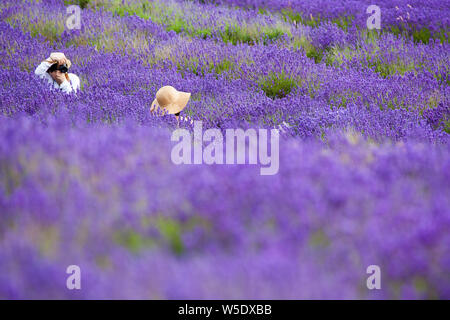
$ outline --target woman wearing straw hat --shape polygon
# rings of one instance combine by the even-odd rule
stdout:
[[[191,93],[184,92],[176,90],[173,86],[164,86],[157,91],[155,98],[152,103],[150,110],[152,113],[158,110],[164,114],[174,114],[179,125],[180,115],[181,111],[185,108],[190,98]]]
[[[54,52],[36,68],[35,73],[38,76],[42,79],[46,79],[50,87],[53,88],[58,89],[66,93],[77,92],[80,86],[80,79],[76,75],[72,73],[68,73],[68,70],[71,66],[71,61],[65,57],[64,53],[58,52]]]

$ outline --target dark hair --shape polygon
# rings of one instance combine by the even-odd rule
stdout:
[[[179,116],[181,112],[182,111],[179,112],[174,114],[175,116]]]

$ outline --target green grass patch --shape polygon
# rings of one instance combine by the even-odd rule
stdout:
[[[264,91],[267,96],[273,99],[286,97],[294,88],[298,86],[298,81],[292,78],[284,72],[279,73],[271,72],[268,76],[262,77],[258,80],[258,84],[263,91]]]
[[[444,122],[443,128],[446,133],[450,134],[450,119],[445,121]]]
[[[290,23],[301,24],[307,26],[314,27],[318,27],[322,23],[326,22],[330,22],[334,23],[342,29],[346,31],[352,25],[354,18],[353,16],[343,16],[333,19],[323,18],[319,16],[315,16],[315,17],[311,15],[308,17],[301,13],[293,11],[292,9],[282,9],[281,14],[284,20],[285,21]]]
[[[227,25],[227,26],[224,31],[220,33],[223,42],[227,43],[231,43],[234,45],[241,43],[254,44],[255,40],[249,33],[248,30],[240,28],[239,26],[233,26]]]
[[[174,255],[180,255],[185,253],[186,249],[182,239],[184,233],[191,231],[194,228],[199,226],[208,229],[209,227],[208,223],[200,217],[192,217],[186,221],[180,221],[174,218],[160,216],[142,217],[141,226],[145,229],[153,226],[158,231],[160,236],[151,236],[145,235],[140,231],[135,230],[131,228],[115,233],[114,238],[115,242],[126,248],[131,252],[136,253],[159,246],[168,246]]]
[[[66,6],[69,5],[76,5],[81,6],[79,7],[83,9],[86,8],[90,4],[90,0],[65,0],[64,3]]]
[[[143,236],[139,233],[131,229],[130,230],[122,231],[115,234],[114,239],[116,243],[123,246],[133,253],[137,253],[146,248],[152,247],[155,243],[155,240],[152,238]]]
[[[19,13],[8,17],[4,20],[14,28],[19,27],[24,33],[29,32],[32,37],[43,37],[53,45],[58,41],[65,28],[64,23],[64,19],[62,15],[61,18],[57,17],[52,20],[46,20],[46,17],[43,16],[37,17],[38,19],[31,21],[29,17],[24,13]],[[32,16],[33,18],[37,16]]]
[[[208,73],[213,73],[217,76],[226,72],[231,72],[237,70],[236,64],[232,61],[226,58],[223,59],[217,62],[214,62],[205,58],[206,61],[200,62],[200,59],[197,57],[190,57],[177,62],[177,69],[184,77],[186,70],[199,76],[203,76]]]
[[[296,12],[291,9],[281,9],[281,14],[285,21],[287,22],[305,25],[308,26],[315,27],[319,26],[322,21],[325,21],[319,16],[313,17],[311,14],[309,17],[305,17],[302,13]]]
[[[153,22],[164,25],[167,31],[173,31],[177,33],[183,33],[189,36],[198,37],[205,39],[212,36],[213,32],[213,28],[195,28],[187,18],[182,6],[171,6],[163,2],[153,1],[155,2],[138,2],[131,4],[124,4],[120,1],[115,0],[109,3],[103,3],[102,6],[120,16],[124,16],[125,14],[138,16],[144,19],[151,19]],[[254,25],[245,25],[241,26],[236,23],[231,22],[223,22],[224,30],[217,32],[223,42],[232,44],[245,43],[249,44],[260,43],[268,43],[276,40],[283,36],[286,32],[283,28],[276,26],[271,27]]]
[[[322,60],[324,56],[324,52],[320,50],[313,46],[309,40],[305,37],[303,36],[300,38],[294,38],[292,42],[291,43],[291,47],[295,49],[300,49],[304,50],[307,57],[313,59],[316,63],[320,63]]]
[[[433,34],[431,32],[428,28],[424,27],[422,28],[418,28],[413,25],[410,25],[406,28],[401,28],[398,26],[392,26],[388,27],[387,31],[396,35],[405,38],[413,39],[412,40],[417,43],[420,42],[427,44],[429,43],[431,39],[435,39],[440,41],[441,43],[450,42],[450,31],[446,29],[441,29],[440,31]]]
[[[403,75],[408,72],[412,71],[416,71],[415,64],[411,62],[407,64],[403,61],[398,58],[396,62],[388,64],[382,62],[379,58],[374,60],[369,58],[367,60],[367,66],[372,69],[379,74],[384,78],[396,74]]]
[[[178,255],[184,252],[184,245],[181,237],[182,235],[182,225],[177,221],[173,219],[165,218],[159,218],[156,222],[157,227],[164,238],[169,244],[171,249],[174,253]]]

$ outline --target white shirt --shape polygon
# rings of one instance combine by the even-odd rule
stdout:
[[[76,93],[80,87],[80,80],[78,76],[72,73],[68,73],[68,78],[69,76],[70,82],[65,80],[59,85],[50,75],[47,71],[52,64],[46,61],[44,61],[36,68],[35,73],[37,75],[42,79],[46,80],[51,88],[58,89],[68,94],[72,92]]]

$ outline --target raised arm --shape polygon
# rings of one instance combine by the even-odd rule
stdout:
[[[39,66],[35,69],[35,74],[42,78],[46,77],[47,71],[49,67],[53,64],[47,61],[42,61]]]

